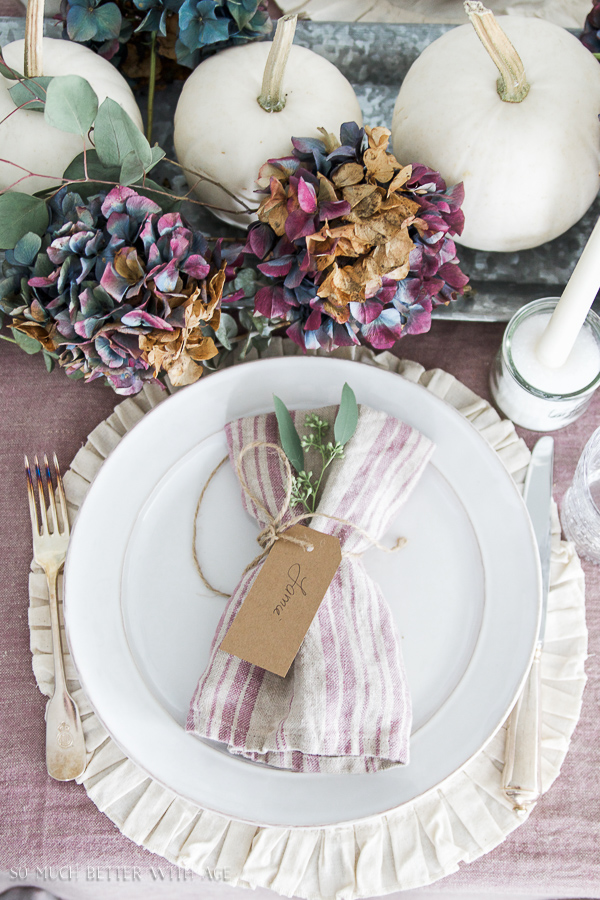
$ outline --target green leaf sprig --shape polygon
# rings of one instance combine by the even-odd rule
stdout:
[[[290,463],[297,473],[293,478],[291,500],[296,505],[302,505],[308,513],[315,513],[319,491],[325,472],[334,460],[344,457],[344,448],[355,432],[358,420],[358,408],[354,392],[346,382],[342,391],[340,406],[334,424],[334,434],[335,442],[327,441],[328,424],[316,414],[308,414],[304,423],[310,432],[300,437],[288,409],[279,397],[273,395],[274,405],[282,447]],[[316,474],[305,470],[304,451],[315,450],[321,456],[321,471]]]

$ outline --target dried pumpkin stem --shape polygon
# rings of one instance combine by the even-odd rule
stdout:
[[[257,99],[261,107],[268,112],[279,112],[286,106],[286,97],[283,91],[283,79],[287,62],[294,37],[298,15],[286,15],[278,20],[276,31],[266,63],[262,83],[261,92]]]
[[[522,101],[528,94],[530,87],[526,79],[524,67],[522,61],[514,47],[498,23],[492,11],[476,0],[465,0],[464,5],[465,10],[478,36],[500,73],[500,77],[497,81],[497,91],[502,101],[517,103]]]
[[[29,78],[43,75],[43,43],[44,21],[44,0],[28,0],[26,14],[24,57],[24,75]]]

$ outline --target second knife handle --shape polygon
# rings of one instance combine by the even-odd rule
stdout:
[[[523,811],[528,809],[538,800],[542,793],[541,776],[541,647],[537,647],[530,672],[520,696],[508,719],[502,787],[505,794],[513,802],[515,810]]]

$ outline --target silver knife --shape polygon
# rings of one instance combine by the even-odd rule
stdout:
[[[542,605],[541,618],[532,667],[524,687],[508,719],[502,789],[517,811],[526,811],[541,797],[541,654],[544,640],[548,598],[551,545],[551,513],[554,451],[554,440],[546,435],[538,441],[534,447],[526,477],[523,496],[532,522],[540,557],[542,578]]]

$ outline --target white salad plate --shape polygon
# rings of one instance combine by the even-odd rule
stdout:
[[[178,392],[147,414],[123,439],[103,465],[83,502],[72,534],[65,571],[65,614],[69,645],[83,687],[101,722],[126,755],[166,788],[201,807],[253,823],[286,826],[314,826],[354,821],[390,810],[436,787],[477,753],[503,723],[525,679],[534,651],[541,605],[540,564],[530,521],[521,496],[499,457],[463,416],[419,385],[373,367],[336,359],[288,358],[248,363],[220,372]],[[390,603],[401,641],[414,711],[409,765],[366,775],[298,774],[248,762],[185,731],[188,704],[208,658],[211,641],[226,601],[203,587],[192,561],[193,516],[202,486],[226,453],[224,425],[239,417],[273,410],[273,391],[291,408],[314,408],[338,403],[345,381],[354,389],[358,401],[391,414],[424,432],[437,445],[431,461],[387,537],[407,536],[407,546],[395,555],[369,549],[364,561]],[[243,511],[239,486],[230,465],[222,466],[207,490],[198,522],[197,552],[210,582],[232,592],[247,563],[257,554],[257,523]]]

